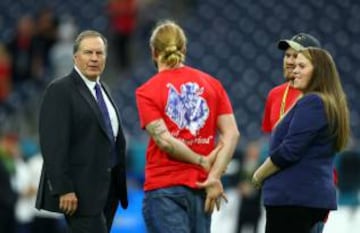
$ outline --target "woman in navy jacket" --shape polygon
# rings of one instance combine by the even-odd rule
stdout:
[[[308,48],[301,51],[297,56],[295,64],[293,86],[302,91],[304,95],[296,103],[278,123],[271,136],[270,143],[270,153],[268,158],[255,172],[253,176],[253,183],[258,187],[262,186],[263,201],[266,209],[266,233],[308,233],[315,223],[325,218],[329,210],[337,209],[336,191],[333,179],[334,155],[346,146],[350,134],[348,109],[346,99],[335,64],[331,56],[327,51],[317,48]]]

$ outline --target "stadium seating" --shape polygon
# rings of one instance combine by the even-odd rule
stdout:
[[[360,76],[360,44],[358,40],[360,32],[360,17],[358,13],[360,5],[356,0],[322,0],[305,2],[298,0],[288,1],[266,0],[255,1],[247,0],[231,0],[224,2],[216,0],[197,0],[188,8],[181,8],[183,12],[176,12],[176,7],[172,4],[156,1],[151,9],[154,22],[160,17],[170,17],[182,24],[189,38],[187,58],[186,63],[208,72],[219,79],[227,90],[232,101],[238,124],[244,140],[258,138],[261,134],[260,127],[265,98],[268,92],[273,86],[282,82],[282,52],[277,49],[277,41],[282,38],[288,38],[301,31],[311,33],[320,39],[325,47],[332,53],[337,64],[351,107],[351,123],[354,136],[358,138],[360,134],[360,107],[355,100],[359,100]],[[132,137],[139,137],[144,133],[139,127],[134,95],[135,88],[145,81],[156,72],[150,60],[150,54],[146,52],[148,44],[143,32],[138,31],[135,37],[135,53],[136,61],[131,71],[126,73],[127,77],[116,81],[116,85],[112,85],[124,118],[125,128]],[[107,17],[105,13],[105,1],[69,1],[53,0],[50,4],[58,15],[65,14],[70,14],[75,17],[80,29],[94,28],[106,33],[108,28]],[[0,4],[0,24],[2,31],[0,38],[4,42],[12,35],[17,18],[26,12],[35,12],[48,1],[43,0],[33,1],[18,1],[2,0]],[[19,102],[14,100],[11,104],[15,108]],[[138,30],[143,30],[143,25],[139,25]]]

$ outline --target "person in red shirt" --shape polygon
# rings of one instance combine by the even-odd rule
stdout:
[[[263,114],[262,128],[263,132],[270,133],[275,126],[278,121],[293,105],[301,94],[300,91],[292,87],[292,72],[295,66],[295,60],[299,50],[306,47],[321,47],[320,42],[316,38],[309,34],[304,33],[300,33],[295,35],[289,40],[280,40],[278,44],[278,48],[284,51],[283,64],[283,68],[285,83],[279,85],[271,89],[266,100],[264,115]]]
[[[120,64],[121,68],[126,69],[131,68],[131,54],[132,38],[136,29],[137,24],[138,6],[138,0],[109,0],[107,4],[107,11],[109,19],[109,24],[110,28],[113,38],[113,43],[115,47],[115,51]]]
[[[215,207],[220,208],[221,198],[226,198],[220,179],[232,157],[240,136],[228,95],[219,81],[208,74],[184,64],[187,40],[183,30],[179,25],[172,21],[167,20],[159,23],[152,33],[150,40],[152,58],[159,72],[136,90],[136,98],[141,127],[147,131],[150,136],[146,154],[145,179],[144,187],[145,193],[143,204],[143,214],[148,233],[179,232],[210,233],[211,213]]]
[[[12,90],[12,82],[11,78],[12,73],[11,66],[11,59],[9,53],[7,49],[4,45],[0,43],[0,107],[6,101],[10,94]]]

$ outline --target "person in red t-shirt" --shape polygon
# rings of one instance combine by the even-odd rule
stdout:
[[[210,233],[211,213],[215,207],[220,208],[220,198],[226,198],[220,179],[232,157],[240,136],[228,95],[219,81],[207,74],[197,69],[184,65],[186,46],[186,37],[180,26],[172,21],[166,20],[157,25],[152,34],[150,41],[152,57],[159,72],[136,90],[136,98],[141,127],[145,129],[150,136],[146,154],[146,158],[143,211],[145,222],[149,233],[175,232],[189,232]]]
[[[12,82],[11,77],[12,72],[11,71],[11,59],[8,51],[4,45],[0,43],[0,106],[6,101],[10,94],[12,89],[11,87]]]
[[[284,51],[283,68],[285,83],[279,85],[271,89],[266,100],[264,115],[263,114],[262,128],[263,132],[270,133],[275,126],[278,121],[293,105],[301,94],[300,91],[292,87],[292,72],[295,66],[295,59],[297,55],[299,50],[306,47],[321,47],[320,42],[316,38],[311,35],[304,33],[300,33],[295,35],[289,40],[281,40],[278,44],[278,48]]]
[[[107,7],[107,11],[109,19],[109,24],[110,28],[113,38],[113,42],[115,49],[116,54],[120,64],[121,68],[126,69],[131,68],[131,54],[132,38],[136,29],[137,24],[138,6],[138,0],[108,0]]]

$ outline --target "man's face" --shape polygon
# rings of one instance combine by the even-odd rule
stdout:
[[[295,60],[297,56],[298,52],[292,48],[290,46],[289,48],[285,50],[283,61],[283,70],[284,76],[287,82],[288,81],[293,80],[293,70],[295,67]]]
[[[80,43],[78,51],[74,55],[74,60],[75,64],[80,71],[84,76],[90,80],[95,81],[98,76],[101,75],[105,67],[106,59],[106,51],[104,41],[99,37],[88,37],[83,39]]]

